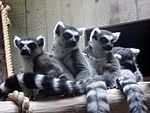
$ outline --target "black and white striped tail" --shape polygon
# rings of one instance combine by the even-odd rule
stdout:
[[[7,79],[6,80],[6,81],[0,84],[0,96],[1,98],[3,94],[6,94],[15,90],[23,91],[21,90],[25,89],[23,88],[31,90],[32,89],[42,89],[50,91],[54,93],[62,95],[63,94],[83,94],[85,92],[85,88],[82,87],[82,83],[80,82],[76,82],[67,80],[67,81],[61,79],[55,78],[50,78],[49,76],[40,74],[30,73],[19,73],[21,74],[17,74]]]
[[[105,82],[101,81],[96,81],[98,82],[93,82],[87,86],[87,112],[90,113],[109,113],[110,110],[107,98],[107,88]]]
[[[145,97],[140,87],[136,81],[137,80],[133,78],[135,77],[134,74],[129,70],[122,70],[121,72],[121,76],[122,77],[118,78],[118,82],[120,86],[120,87],[127,99],[127,100],[129,107],[130,113],[147,113],[147,109],[148,110],[145,104]]]

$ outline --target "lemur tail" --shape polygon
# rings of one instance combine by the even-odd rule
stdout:
[[[90,113],[109,113],[110,110],[107,98],[107,88],[105,82],[101,81],[96,81],[98,82],[93,82],[88,85],[86,90],[87,92],[87,112]]]
[[[135,79],[133,79],[134,74],[131,71],[127,70],[122,70],[121,75],[120,79],[119,77],[118,79],[118,83],[120,86],[120,87],[127,99],[127,100],[129,107],[130,113],[147,113],[147,109],[148,110],[145,104],[145,98],[144,94],[141,89],[139,85],[138,84]]]
[[[82,87],[82,83],[80,82],[71,81],[67,80],[67,81],[61,79],[55,78],[50,78],[49,76],[40,74],[30,73],[19,73],[7,79],[6,80],[6,81],[0,84],[0,94],[3,93],[7,94],[9,92],[16,90],[22,90],[22,87],[26,87],[28,89],[42,89],[50,91],[54,93],[62,95],[63,94],[81,94],[85,93],[85,88]]]

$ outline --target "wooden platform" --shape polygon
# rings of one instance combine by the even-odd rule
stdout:
[[[32,107],[33,111],[33,113],[86,113],[86,96],[84,95],[82,96],[80,96],[72,98],[60,99],[55,100],[37,101],[31,101],[30,103]],[[110,105],[111,109],[111,113],[129,113],[127,104],[125,98],[119,90],[115,89],[110,89],[112,90],[108,90],[108,98]],[[18,112],[18,108],[13,102],[9,101],[4,101],[0,102],[0,113],[14,113]],[[140,82],[141,87],[143,90],[146,97],[146,103],[148,107],[149,111],[148,113],[150,113],[150,82]]]

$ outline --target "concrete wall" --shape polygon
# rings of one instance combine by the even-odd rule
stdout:
[[[40,34],[46,37],[46,46],[45,50],[47,50],[51,48],[52,42],[52,31],[56,23],[60,20],[64,22],[65,24],[72,25],[76,27],[80,27],[84,26],[88,28],[99,26],[110,25],[121,23],[138,20],[143,19],[150,18],[150,13],[149,9],[150,5],[150,0],[5,0],[7,5],[11,5],[12,9],[9,14],[9,15],[11,22],[10,32],[11,40],[12,40],[14,35],[23,36],[29,35],[36,36],[40,35]],[[20,63],[20,59],[18,58],[18,54],[16,50],[13,46],[13,44],[12,43],[13,60],[14,68],[16,73],[19,69],[20,67],[19,61]],[[80,45],[83,46],[83,38]]]

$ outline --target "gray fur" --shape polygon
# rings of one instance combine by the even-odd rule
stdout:
[[[95,71],[96,74],[101,76],[102,75],[103,75],[106,81],[108,87],[115,87],[116,85],[116,80],[117,78],[120,74],[120,66],[118,61],[113,55],[111,51],[113,47],[114,42],[116,42],[119,37],[119,34],[117,38],[116,34],[115,36],[116,33],[112,33],[108,31],[104,30],[100,30],[99,28],[95,28],[91,33],[89,45],[83,50],[83,54],[84,52],[86,55],[87,60],[88,60]],[[101,38],[106,38],[104,39],[108,41],[106,43],[99,40],[103,39]],[[117,31],[117,33],[118,35],[119,33]]]
[[[58,78],[60,76],[66,76],[69,74],[65,73],[64,72],[64,68],[62,68],[61,64],[57,59],[57,58],[50,53],[46,52],[44,52],[45,38],[41,35],[37,37],[29,37],[21,38],[17,36],[15,36],[14,41],[14,45],[19,49],[21,58],[22,58],[22,66],[21,73],[30,72],[35,72],[39,74],[44,74],[52,78]],[[44,97],[44,95],[48,95],[49,94],[45,91],[39,91],[42,92],[38,94],[37,97],[38,98]],[[32,45],[29,44],[33,43],[32,44]]]
[[[34,91],[38,89],[50,91],[51,93],[51,95],[56,95],[71,94],[81,94],[85,93],[85,89],[86,88],[82,87],[82,82],[77,82],[69,80],[67,81],[57,78],[52,78],[46,75],[33,73],[29,72],[25,72],[27,73],[19,73],[6,79],[3,83],[0,84],[0,99],[5,99],[7,96],[9,92],[13,92],[14,90],[23,91],[25,95],[29,97],[31,99],[35,97]]]
[[[98,28],[96,28],[91,32],[90,39],[88,46],[83,50],[84,55],[85,53],[85,58],[87,59],[90,64],[92,68],[93,74],[93,78],[97,77],[96,82],[98,79],[98,81],[102,83],[102,84],[97,87],[95,87],[95,93],[93,93],[93,95],[88,94],[90,91],[87,93],[87,98],[91,98],[88,100],[89,109],[88,110],[89,113],[107,113],[110,111],[108,102],[107,97],[107,88],[112,88],[117,87],[116,79],[120,76],[121,73],[120,66],[117,60],[113,55],[111,51],[113,47],[113,45],[118,39],[120,34],[119,32],[113,33],[105,30],[101,30]],[[92,88],[94,84],[90,84],[91,86]],[[96,107],[91,107],[94,106]],[[99,96],[100,95],[102,96]]]
[[[53,47],[51,51],[54,56],[69,70],[71,74],[70,75],[71,77],[77,81],[79,80],[81,81],[87,79],[91,76],[91,74],[89,70],[87,65],[88,65],[79,49],[78,45],[79,43],[79,39],[82,34],[82,33],[75,28],[71,26],[64,25],[62,22],[58,22],[55,27],[53,33],[54,31],[54,42]]]
[[[122,69],[127,69],[131,70],[134,74],[136,78],[136,80],[137,82],[142,81],[143,81],[143,77],[141,72],[139,68],[138,69],[138,65],[136,61],[137,59],[138,53],[139,55],[140,50],[135,48],[130,48],[118,47],[114,47],[113,50],[114,57],[115,55],[118,60],[120,64]],[[120,54],[120,58],[119,56]]]
[[[145,98],[144,94],[142,90],[137,82],[142,81],[143,79],[143,77],[137,66],[138,66],[136,62],[137,55],[140,53],[139,49],[131,48],[115,47],[113,50],[114,55],[118,60],[121,66],[121,76],[119,76],[117,80],[120,87],[119,87],[123,92],[125,95],[126,96],[129,107],[130,112],[133,113],[147,113],[147,107],[145,103]]]
[[[126,69],[122,69],[121,72],[121,76],[119,76],[118,80],[118,84],[120,87],[120,88],[124,94],[126,96],[130,112],[131,113],[147,113],[148,111],[148,109],[145,103],[145,101],[146,99],[144,94],[140,86],[136,81],[136,77],[133,72],[130,71],[132,70]]]
[[[56,75],[54,76],[57,77],[61,74],[63,74],[63,70],[59,64],[58,60],[51,54],[47,52],[44,52],[45,38],[41,35],[37,37],[28,37],[20,38],[17,36],[15,36],[14,41],[14,45],[19,49],[21,58],[22,58],[22,67],[21,72],[36,72],[40,74],[47,74],[47,75],[52,71],[50,70],[54,70],[58,73],[52,73]],[[31,47],[29,44],[33,43]],[[32,47],[33,45],[35,46],[33,47]]]
[[[103,91],[104,93],[103,89],[105,89],[105,84],[101,86],[101,84],[103,84],[103,81],[98,81],[94,78],[95,79],[94,81],[92,75],[95,74],[90,64],[85,57],[84,54],[81,53],[79,47],[78,48],[79,39],[82,33],[75,28],[71,26],[67,26],[62,23],[63,22],[58,22],[55,27],[54,32],[55,43],[54,44],[51,53],[52,51],[53,55],[57,57],[71,73],[75,81],[79,81],[83,82],[82,87],[85,87],[87,96],[87,109],[88,113],[99,113],[97,112],[91,112],[91,109],[101,110],[99,112],[102,110],[103,107],[101,106],[102,108],[98,108],[94,105],[91,105],[91,97],[93,100],[93,98],[97,100],[97,98],[102,98],[101,95],[102,94],[98,93],[97,94],[97,96],[93,95],[88,95],[90,94],[94,94],[90,92],[97,92],[97,90],[99,90],[99,92]],[[91,84],[95,84],[95,80],[96,81],[98,82],[94,86],[92,85],[91,87]],[[99,104],[103,104],[103,101],[102,103],[100,102]],[[100,87],[96,89],[95,87]],[[67,34],[67,35],[64,34],[68,33]],[[97,78],[100,79],[102,78]],[[77,39],[76,37],[77,35]]]

